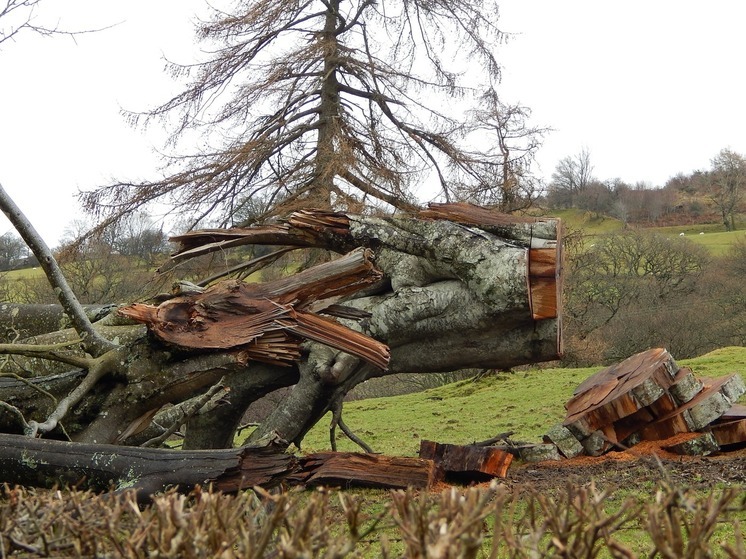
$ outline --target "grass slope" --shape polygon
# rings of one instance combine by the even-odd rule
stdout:
[[[711,224],[701,224],[659,227],[644,227],[646,231],[655,232],[669,237],[678,236],[683,233],[686,238],[696,243],[704,246],[715,256],[723,256],[736,241],[746,239],[746,230],[739,230],[731,232],[725,232],[722,224],[718,223]],[[582,231],[587,235],[602,235],[624,231],[624,227],[621,221],[614,218],[576,209],[550,211],[549,216],[559,218],[563,221],[566,231]]]
[[[505,431],[515,431],[513,439],[540,443],[542,434],[564,418],[564,405],[580,382],[602,367],[578,369],[540,369],[511,373],[501,373],[476,380],[467,380],[419,393],[395,397],[371,399],[347,403],[344,409],[345,422],[376,451],[388,454],[415,456],[418,452],[420,440],[427,439],[445,443],[464,444],[487,439]],[[729,346],[697,358],[679,361],[679,365],[691,367],[698,376],[713,377],[746,370],[746,348]],[[321,421],[304,440],[304,451],[311,452],[329,449],[328,421]],[[340,434],[338,438],[338,449],[344,451],[359,451],[356,446]]]

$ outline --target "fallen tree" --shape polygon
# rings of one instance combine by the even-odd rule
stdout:
[[[559,296],[561,272],[559,223],[555,220],[515,218],[465,204],[436,205],[414,216],[388,218],[308,211],[295,213],[285,221],[243,229],[198,231],[174,239],[181,244],[168,267],[195,256],[246,244],[277,245],[283,253],[296,248],[322,248],[344,255],[289,277],[252,285],[232,279],[215,280],[207,286],[182,283],[158,305],[132,304],[94,324],[74,303],[74,294],[57,290],[74,329],[34,338],[32,342],[1,345],[0,353],[16,357],[0,380],[0,431],[97,444],[160,444],[179,426],[186,423],[185,449],[230,447],[243,411],[255,400],[280,387],[293,387],[269,417],[254,430],[247,444],[258,447],[273,439],[300,445],[304,436],[327,412],[332,411],[331,437],[338,426],[353,437],[342,419],[342,399],[357,383],[389,373],[440,372],[469,367],[500,368],[555,359],[561,351]],[[65,371],[35,373],[40,360],[63,364]],[[55,277],[53,260],[45,270],[50,278]]]

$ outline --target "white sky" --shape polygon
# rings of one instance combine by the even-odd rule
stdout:
[[[725,146],[746,154],[746,110],[743,57],[746,52],[746,3],[735,0],[630,0],[623,2],[591,0],[502,0],[499,27],[516,35],[497,51],[504,68],[502,94],[504,102],[519,102],[533,110],[532,124],[554,128],[539,154],[540,175],[549,178],[558,160],[588,147],[597,178],[619,178],[632,183],[642,181],[658,187],[676,173],[708,168],[710,159]],[[52,246],[72,220],[82,217],[73,194],[112,179],[153,177],[162,138],[156,130],[145,133],[130,129],[120,115],[120,108],[144,110],[166,99],[177,87],[163,71],[163,54],[180,62],[190,62],[195,51],[191,22],[205,4],[204,0],[130,0],[126,3],[97,0],[44,0],[38,15],[40,22],[58,21],[66,29],[87,29],[116,24],[115,28],[77,38],[42,38],[27,34],[0,47],[0,182]],[[5,221],[0,222],[0,234],[11,229]]]

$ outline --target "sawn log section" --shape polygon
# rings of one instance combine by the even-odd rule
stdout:
[[[739,413],[743,410],[732,406],[746,390],[743,380],[737,373],[714,379],[698,379],[689,368],[680,368],[666,349],[658,348],[640,353],[591,376],[576,389],[573,397],[566,405],[567,415],[563,424],[582,445],[587,454],[598,455],[614,447],[629,447],[642,440],[664,440],[682,433],[711,432],[714,438],[713,444],[726,445],[743,442]]]
[[[487,446],[445,444],[427,440],[421,440],[419,454],[420,458],[432,460],[446,475],[456,479],[468,479],[472,481],[480,481],[494,477],[505,478],[514,456],[504,450]]]

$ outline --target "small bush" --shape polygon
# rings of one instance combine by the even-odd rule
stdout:
[[[669,486],[660,487],[651,502],[643,503],[639,496],[622,496],[596,490],[593,484],[545,495],[529,487],[512,489],[493,483],[489,487],[462,489],[450,488],[439,494],[397,491],[382,500],[381,493],[358,495],[338,491],[284,492],[273,494],[260,490],[230,496],[199,489],[186,496],[172,492],[157,496],[150,507],[140,508],[132,492],[100,496],[74,491],[37,491],[5,488],[0,499],[0,557],[105,557],[254,558],[272,557],[291,558],[394,557],[417,558],[592,558],[597,556],[627,558],[642,556],[672,558],[724,556],[744,557],[744,540],[739,523],[746,511],[746,505],[735,490],[712,491],[704,495]]]

